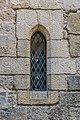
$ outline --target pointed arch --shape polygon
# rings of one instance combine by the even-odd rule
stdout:
[[[39,32],[43,33],[44,37],[45,35],[46,40],[50,40],[50,35],[47,29],[45,28],[47,27],[42,26],[44,25],[38,24],[34,26],[29,32],[29,39],[31,39],[32,34],[33,34],[37,31],[41,31]]]

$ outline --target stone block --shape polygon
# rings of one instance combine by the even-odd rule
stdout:
[[[54,0],[49,0],[51,1],[47,0],[41,0],[43,1],[39,0],[30,0],[30,7],[36,9],[36,8],[41,9],[61,9],[62,7],[62,0],[56,0],[58,1]]]
[[[36,25],[38,24],[37,19],[37,14],[35,10],[17,10],[17,23],[16,28],[17,32],[16,30],[18,39],[29,39],[29,33],[32,28]]]
[[[3,109],[1,108],[6,108],[7,102],[6,96],[6,92],[0,92],[0,108]]]
[[[80,35],[69,35],[69,39],[70,47],[70,55],[73,57],[79,57],[80,55]]]
[[[67,76],[65,75],[49,75],[51,80],[50,79],[51,83],[51,90],[66,90],[67,88],[67,79],[66,81]]]
[[[15,11],[11,8],[9,6],[6,5],[6,7],[5,8],[0,10],[0,21],[6,21],[6,22],[11,22],[12,21],[15,22]],[[2,8],[0,7],[0,8]],[[2,1],[2,0],[1,0]],[[4,1],[4,0],[3,1]],[[3,6],[2,6],[3,7]],[[5,9],[6,8],[6,9]]]
[[[6,0],[0,0],[0,9],[6,6]]]
[[[17,95],[15,91],[9,91],[9,93],[8,91],[6,95],[7,99],[7,104],[8,108],[11,107],[15,107],[17,104]]]
[[[63,11],[61,10],[52,11],[50,10],[44,10],[42,11],[41,10],[37,11],[38,14],[38,18],[39,24],[43,25],[48,31],[50,34],[50,39],[62,39],[63,37]]]
[[[11,41],[9,37],[6,35],[7,36],[0,35],[0,56],[16,56],[16,40]]]
[[[80,116],[80,108],[79,107],[75,108],[76,107],[71,107],[70,106],[69,111],[70,120],[79,120]]]
[[[48,98],[48,94],[47,91],[31,91],[30,94],[30,99],[31,99],[35,100],[34,99],[40,100],[47,99]]]
[[[80,34],[80,13],[70,13],[67,19],[68,23],[67,27],[69,31],[69,33],[71,33]]]
[[[30,59],[28,58],[0,58],[0,74],[30,74]]]
[[[17,35],[18,39],[29,39],[31,38],[30,33],[32,29],[33,28],[38,24],[43,25],[47,30],[50,34],[50,38],[53,39],[62,39],[63,37],[63,11],[61,10],[52,11],[50,10],[42,10],[44,11],[39,10],[35,11],[36,10],[32,11],[34,10],[17,10],[17,26],[16,24],[17,31]]]
[[[7,76],[1,75],[0,78],[0,91],[6,90],[4,91],[8,90],[12,90],[14,85],[14,80],[13,76]]]
[[[64,106],[62,106],[64,107],[60,106],[60,120],[69,120],[69,112],[68,107]]]
[[[48,116],[49,120],[59,120],[60,118],[60,114],[61,116],[60,111],[60,107],[58,106],[51,106],[50,108],[49,115]]]
[[[20,90],[21,89],[30,89],[30,76],[28,75],[15,75],[14,78],[14,82],[15,88]]]
[[[0,34],[7,35],[9,36],[7,37],[9,37],[11,41],[13,41],[15,37],[15,25],[13,21],[8,22],[10,21],[6,22],[8,21],[4,22],[0,22]]]
[[[0,110],[0,116],[1,120],[15,120],[13,119],[17,120],[21,120],[19,119],[26,120],[27,120],[26,111],[25,107],[19,107],[21,106],[13,107],[12,106],[7,109],[4,109]]]
[[[80,9],[80,0],[63,0],[63,7],[66,11],[69,10],[76,10]]]
[[[59,98],[58,97],[58,92],[56,91],[48,91],[48,96],[46,100],[46,98],[44,99],[30,99],[30,92],[28,91],[18,91],[18,104],[29,105],[43,105],[50,104],[48,105],[53,104],[54,104],[58,102]]]
[[[47,42],[47,57],[69,57],[68,43],[66,40],[51,40]]]
[[[68,89],[71,90],[80,90],[80,76],[76,76],[75,75],[67,77],[68,85]]]
[[[47,74],[65,74],[63,73],[68,74],[75,74],[76,72],[76,67],[75,60],[67,58],[49,58],[47,61]]]
[[[80,106],[80,92],[60,92],[60,104],[61,106],[74,107]]]
[[[29,0],[10,0],[11,7],[14,9],[18,9],[23,8],[21,9],[25,8],[28,8],[29,6]]]
[[[28,106],[26,110],[27,110],[27,118],[33,120],[50,120],[48,119],[49,107],[47,106]]]
[[[76,61],[76,69],[77,73],[80,73],[80,58],[77,58]]]
[[[30,59],[30,41],[26,40],[18,40],[18,56],[25,57],[29,57]]]

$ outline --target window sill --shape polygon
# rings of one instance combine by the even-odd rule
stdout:
[[[18,90],[18,105],[22,105],[20,104],[25,105],[48,105],[52,104],[50,105],[57,103],[59,101],[59,97],[57,96],[59,96],[58,91],[31,91],[27,90],[27,91]]]

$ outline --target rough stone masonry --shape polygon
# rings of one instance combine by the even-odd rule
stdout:
[[[0,120],[80,120],[80,0],[0,0]],[[43,33],[46,38],[47,46],[47,91],[30,91],[30,42],[32,34],[38,30]]]

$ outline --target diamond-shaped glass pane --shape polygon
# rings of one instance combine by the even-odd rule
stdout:
[[[30,74],[31,84],[31,90],[41,90],[39,91],[44,90],[46,90],[46,42],[45,38],[41,32],[37,32],[34,34],[33,35],[31,39],[31,50],[30,55],[31,57],[30,62],[31,62],[30,66],[31,64],[30,68],[30,72],[31,76]]]

